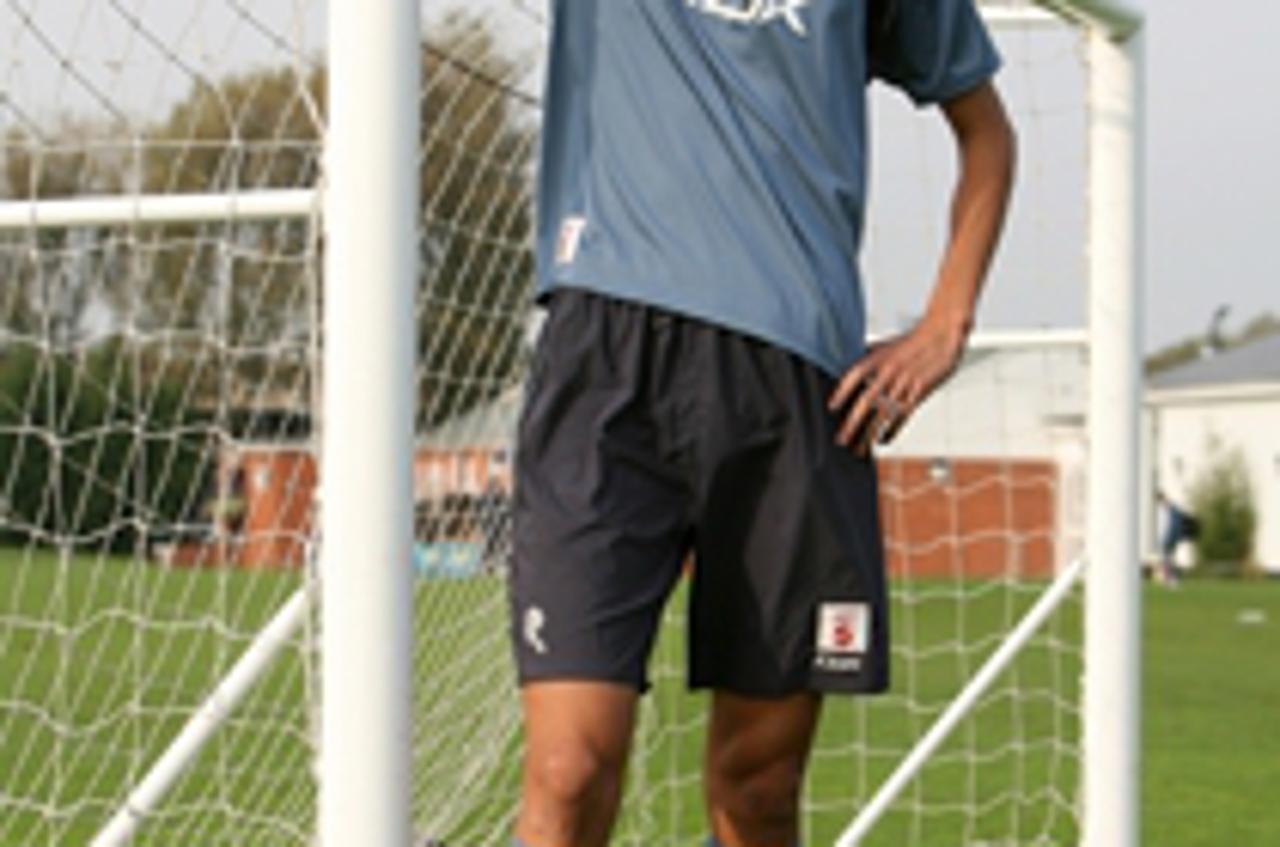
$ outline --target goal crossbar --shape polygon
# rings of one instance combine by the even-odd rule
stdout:
[[[303,188],[230,193],[124,195],[0,202],[0,232],[6,231],[142,224],[169,224],[297,219],[315,216],[320,211],[321,195],[318,190]]]
[[[1143,26],[1143,14],[1128,3],[1121,0],[1033,0],[1036,4],[1062,17],[1106,32],[1110,37],[1120,40],[1128,39]]]

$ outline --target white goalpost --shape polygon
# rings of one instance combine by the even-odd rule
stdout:
[[[60,12],[26,0],[7,0],[0,19],[10,58],[0,59],[0,845],[357,844],[471,847],[507,844],[518,788],[520,729],[507,641],[505,590],[514,428],[536,319],[530,302],[532,199],[546,0],[423,3],[344,0],[190,0],[156,9],[114,0]],[[1001,81],[1021,135],[1020,184],[1007,244],[990,286],[989,327],[980,328],[956,377],[881,460],[881,492],[892,584],[894,689],[883,698],[828,703],[805,790],[805,844],[1137,847],[1140,704],[1137,430],[1141,301],[1142,16],[1119,0],[982,0],[1007,62]],[[936,129],[877,92],[874,190],[866,266],[872,330],[887,334],[908,322],[941,230],[952,164]],[[705,835],[698,779],[705,701],[683,691],[683,587],[678,588],[654,653],[616,845],[686,844]]]
[[[319,831],[321,844],[407,844],[411,842],[412,574],[409,567],[413,525],[412,453],[413,449],[416,336],[414,305],[418,266],[418,187],[415,179],[419,139],[418,9],[411,3],[332,2],[330,12],[329,75],[329,123],[326,136],[325,261],[321,437],[320,540],[321,716]]]
[[[1142,226],[1143,65],[1141,20],[1134,12],[1113,4],[1089,3],[1085,10],[1101,16],[1089,32],[1090,88],[1090,280],[1089,316],[1094,363],[1091,373],[1089,532],[1090,569],[1086,602],[1086,662],[1084,732],[1085,759],[1083,845],[1136,845],[1140,837],[1139,801],[1141,668],[1141,589],[1138,562],[1139,537],[1138,420],[1142,387],[1141,364]]]

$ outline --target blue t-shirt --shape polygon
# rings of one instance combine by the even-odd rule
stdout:
[[[561,284],[659,306],[763,339],[800,355],[832,374],[839,374],[864,353],[865,320],[858,266],[866,191],[866,81],[877,76],[905,90],[919,104],[941,101],[974,88],[994,73],[1000,61],[971,0],[901,0],[867,55],[867,0],[555,0],[546,94],[538,207],[539,295]]]

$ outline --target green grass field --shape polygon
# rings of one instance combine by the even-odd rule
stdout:
[[[248,643],[248,638],[299,585],[297,573],[165,570],[110,560],[65,561],[0,552],[0,846],[83,845],[180,726],[189,708]],[[1178,591],[1147,590],[1146,631],[1144,824],[1147,844],[1167,847],[1280,844],[1280,820],[1272,800],[1280,775],[1280,584],[1191,582]],[[1064,845],[1074,843],[1078,677],[1078,605],[1072,604],[1032,646],[888,817],[869,845]],[[414,788],[420,831],[444,837],[449,847],[500,845],[511,814],[516,743],[500,584],[490,579],[422,585],[419,598],[419,766]],[[1035,597],[974,583],[960,603],[952,585],[916,584],[894,608],[896,643],[915,645],[914,662],[896,664],[895,693],[883,699],[833,702],[828,708],[811,774],[808,843],[826,844],[988,651],[1007,622]],[[135,842],[141,845],[305,845],[312,825],[315,797],[305,652],[300,638],[217,737]],[[658,646],[642,741],[617,844],[665,844],[695,845],[703,830],[696,773],[704,698],[684,694],[678,680],[682,633],[672,624]]]

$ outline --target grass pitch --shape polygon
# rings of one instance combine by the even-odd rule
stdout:
[[[60,560],[50,555],[0,550],[0,846],[84,845],[180,727],[192,707],[245,647],[254,632],[299,585],[298,573],[166,570],[109,559]],[[1180,847],[1280,844],[1280,820],[1271,801],[1280,773],[1280,583],[1190,582],[1177,591],[1147,590],[1144,719],[1144,843]],[[1079,676],[1079,604],[1071,604],[1035,642],[901,800],[868,845],[1067,845],[1075,842]],[[420,830],[456,847],[503,845],[515,788],[514,736],[500,583],[490,579],[420,585],[419,707],[436,733],[419,737],[421,772],[414,780]],[[899,590],[893,623],[899,651],[893,694],[883,699],[830,702],[811,771],[806,843],[827,844],[866,798],[1036,594],[989,584],[919,583]],[[306,639],[298,639],[219,734],[134,843],[141,845],[306,845],[313,825],[315,791]],[[642,748],[631,773],[628,805],[616,844],[664,844],[695,845],[703,832],[697,775],[705,700],[681,690],[681,627],[674,616],[655,651],[655,689],[648,697]]]

